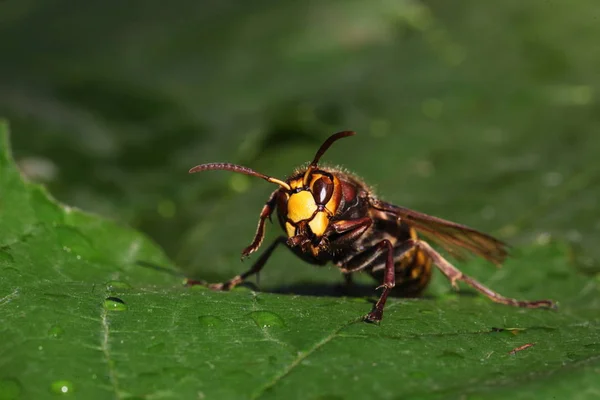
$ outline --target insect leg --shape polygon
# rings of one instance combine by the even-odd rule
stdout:
[[[434,263],[450,281],[453,287],[457,288],[457,281],[461,281],[472,287],[489,298],[493,301],[499,303],[518,307],[531,308],[556,308],[556,304],[550,300],[524,301],[505,297],[497,293],[470,277],[464,274],[444,258],[426,242],[418,240],[414,243],[432,259]]]
[[[383,318],[383,312],[387,298],[392,289],[395,285],[395,272],[394,257],[405,253],[414,247],[414,243],[410,241],[405,242],[395,248],[401,252],[399,253],[394,251],[394,248],[389,240],[382,240],[377,246],[383,251],[387,251],[386,263],[385,264],[383,284],[376,289],[383,288],[382,294],[370,313],[365,316],[365,321],[378,323]]]
[[[252,266],[250,269],[243,273],[234,277],[227,281],[222,283],[206,284],[205,282],[188,280],[186,285],[196,285],[200,284],[208,287],[214,290],[229,290],[241,283],[249,277],[255,274],[259,273],[272,253],[279,244],[285,244],[286,240],[285,236],[280,236],[274,241],[269,246],[260,257]]]
[[[353,234],[358,235],[362,234],[372,224],[372,220],[369,216],[350,220],[342,220],[330,223],[330,229],[334,232],[339,234],[342,233],[347,233],[351,230]],[[354,238],[358,236],[353,236]]]
[[[334,247],[346,243],[353,242],[361,236],[372,224],[372,219],[369,217],[365,217],[353,220],[345,220],[337,221],[331,224],[329,229],[333,232],[329,236],[329,245]],[[347,288],[352,285],[352,270],[346,270],[346,268],[341,268],[344,278],[344,284]],[[342,261],[340,265],[346,265],[347,259]],[[364,264],[365,268],[368,264]]]
[[[276,199],[279,189],[276,189],[270,196],[263,208],[260,215],[258,224],[256,232],[253,240],[251,244],[242,251],[242,259],[248,256],[259,248],[264,238],[265,232],[265,223],[267,218],[270,218],[273,211],[275,207]]]

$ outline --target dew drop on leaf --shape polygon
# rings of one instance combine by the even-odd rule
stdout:
[[[249,314],[250,316],[260,328],[281,327],[285,326],[285,322],[279,315],[269,311],[256,311]]]
[[[11,378],[5,379],[0,379],[0,399],[12,400],[19,398],[22,391],[21,383],[15,379]]]
[[[132,286],[125,282],[116,280],[112,280],[106,283],[106,289],[109,291],[113,291],[121,289],[130,289],[133,287]]]
[[[50,387],[51,391],[56,394],[68,394],[73,392],[73,385],[70,381],[64,380],[60,380],[52,383]]]
[[[210,327],[214,327],[221,326],[224,322],[222,318],[215,316],[210,315],[207,315],[203,316],[199,316],[198,319],[199,323],[203,326]]]
[[[123,311],[127,310],[127,307],[123,300],[117,297],[109,297],[105,299],[104,304],[104,308],[110,311]]]
[[[48,332],[48,335],[53,338],[57,338],[61,337],[64,332],[64,330],[62,327],[58,326],[54,326],[50,328]]]

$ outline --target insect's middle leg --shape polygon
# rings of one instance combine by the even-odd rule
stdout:
[[[204,282],[188,280],[186,285],[202,285],[214,290],[229,290],[241,283],[249,277],[260,272],[275,249],[280,244],[285,244],[287,237],[281,236],[274,240],[263,253],[258,260],[256,260],[250,269],[243,273],[234,277],[226,282],[220,283],[208,284]]]
[[[406,242],[399,245],[394,248],[389,240],[384,239],[378,243],[349,260],[340,268],[343,273],[347,274],[359,271],[373,266],[379,257],[385,254],[385,262],[383,282],[378,288],[383,288],[382,294],[372,310],[365,318],[368,322],[379,322],[382,318],[385,305],[388,296],[395,284],[395,273],[394,258],[401,256],[413,248],[414,243],[410,242]]]

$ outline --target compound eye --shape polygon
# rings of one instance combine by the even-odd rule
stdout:
[[[312,193],[315,200],[318,205],[325,205],[331,198],[333,193],[334,187],[333,183],[329,177],[323,176],[315,181],[312,187]]]

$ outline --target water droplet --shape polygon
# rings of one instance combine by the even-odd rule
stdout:
[[[60,380],[52,383],[50,387],[51,391],[56,394],[68,394],[73,392],[73,385],[70,381],[64,380]]]
[[[104,308],[110,311],[123,311],[127,310],[127,307],[123,300],[117,297],[109,297],[105,299],[104,304]]]
[[[203,326],[210,327],[215,327],[219,326],[223,324],[223,319],[219,317],[210,315],[207,315],[203,316],[199,316],[198,319],[199,323]]]
[[[63,328],[59,326],[54,326],[50,328],[48,332],[48,335],[53,338],[57,338],[61,337],[64,332]]]
[[[260,328],[280,327],[284,327],[285,323],[283,319],[278,315],[272,312],[268,311],[256,311],[249,314],[250,316]]]
[[[125,282],[116,280],[112,280],[106,283],[106,289],[109,291],[114,291],[124,289],[130,289],[133,287],[132,286]]]
[[[0,399],[7,400],[13,400],[19,398],[22,391],[22,386],[18,380],[11,378],[6,379],[0,379]]]

